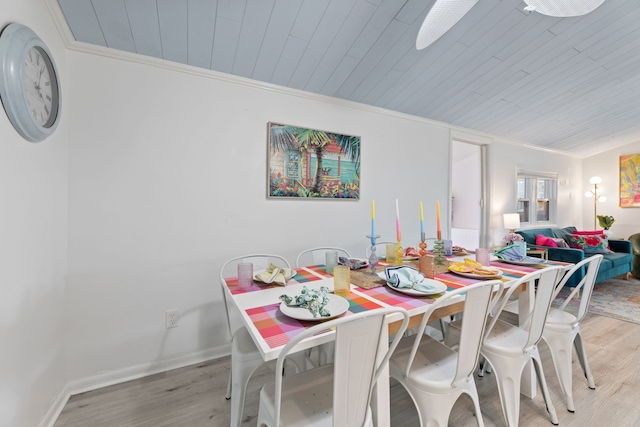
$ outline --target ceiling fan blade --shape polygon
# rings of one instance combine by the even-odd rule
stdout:
[[[556,17],[571,17],[584,15],[594,10],[602,4],[605,0],[523,0],[526,4],[535,8],[535,11],[541,14]]]
[[[427,47],[438,39],[451,28],[476,4],[478,0],[436,0],[427,15],[419,31],[416,41],[416,48],[420,50]]]

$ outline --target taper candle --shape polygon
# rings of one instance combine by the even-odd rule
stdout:
[[[376,201],[372,200],[371,207],[371,233],[372,239],[375,235],[375,202]]]
[[[396,227],[397,241],[400,242],[401,240],[400,217],[399,219],[399,206],[398,199],[396,199]]]
[[[437,239],[440,240],[441,240],[441,222],[440,207],[440,203],[438,200],[436,203],[436,208],[437,228]]]
[[[421,241],[425,241],[424,222],[423,204],[421,201],[419,205],[420,207],[420,231]]]

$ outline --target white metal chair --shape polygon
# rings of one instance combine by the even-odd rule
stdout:
[[[491,317],[481,350],[481,354],[491,366],[495,374],[504,416],[508,426],[513,427],[517,426],[519,421],[520,399],[520,387],[522,374],[527,363],[532,360],[551,421],[554,425],[558,424],[557,414],[550,398],[537,345],[541,339],[545,323],[553,297],[556,285],[562,276],[564,269],[557,267],[550,267],[528,274],[517,281],[509,289],[495,311],[494,317]],[[512,294],[522,283],[528,283],[532,287],[537,279],[537,286],[531,311],[527,315],[526,329],[510,324],[499,319],[499,315]]]
[[[232,338],[231,371],[227,388],[226,399],[231,399],[231,427],[236,427],[241,425],[247,385],[251,376],[256,369],[265,363],[248,331],[243,325],[234,331],[232,330],[225,286],[225,277],[233,277],[237,275],[237,271],[231,268],[241,262],[252,262],[254,267],[254,272],[266,269],[271,262],[282,267],[290,268],[289,262],[282,256],[270,254],[253,254],[233,258],[227,261],[220,269],[220,283],[225,304],[229,334]]]
[[[325,254],[330,251],[334,251],[338,252],[338,256],[342,256],[348,258],[352,258],[348,251],[342,248],[336,247],[317,247],[315,248],[307,249],[299,253],[296,259],[296,267],[302,267],[306,265],[311,265],[306,262],[301,263],[301,259],[302,260],[308,259],[308,254],[310,254],[313,265],[318,265],[325,264]]]
[[[429,307],[415,337],[404,338],[390,359],[390,375],[401,383],[409,393],[418,409],[421,426],[447,426],[452,406],[464,392],[472,399],[476,413],[477,421],[480,427],[484,426],[482,415],[480,410],[478,394],[473,376],[476,366],[488,313],[503,292],[504,284],[498,280],[478,283],[446,293]],[[429,318],[434,311],[454,299],[459,298],[461,293],[465,293],[463,316],[459,352],[455,351],[424,333]]]
[[[595,389],[595,383],[589,367],[581,336],[580,323],[584,318],[586,314],[600,264],[603,259],[603,255],[594,255],[575,265],[565,276],[556,289],[554,297],[558,294],[566,282],[574,274],[581,271],[582,267],[586,265],[586,273],[582,279],[566,298],[559,308],[551,307],[546,321],[542,337],[550,348],[552,357],[561,388],[566,397],[568,411],[575,412],[572,389],[572,345],[575,346],[577,356],[580,363],[590,389]],[[578,312],[576,316],[565,310],[570,301],[576,296],[580,295]]]
[[[275,382],[265,385],[261,391],[257,425],[270,427],[283,426],[338,426],[351,427],[372,426],[372,417],[369,405],[372,389],[398,343],[408,323],[408,312],[401,308],[382,308],[341,317],[318,324],[304,331],[291,340],[283,349],[277,360]],[[334,363],[285,377],[277,374],[282,368],[285,358],[303,339],[323,332],[335,327],[336,357]],[[403,323],[383,358],[378,358],[378,350],[384,335],[383,328],[387,328],[387,315],[396,316],[402,314]]]

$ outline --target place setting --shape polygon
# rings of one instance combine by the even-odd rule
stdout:
[[[430,296],[446,292],[447,286],[443,283],[437,280],[427,278],[415,268],[408,266],[394,266],[386,268],[383,272],[378,273],[378,276],[383,279],[388,287],[396,291],[407,295],[420,297],[425,296]]]
[[[480,263],[469,258],[465,258],[463,262],[450,262],[448,269],[449,272],[468,278],[481,279],[497,279],[502,277],[503,273],[500,269],[493,267],[485,266]]]
[[[284,294],[279,297],[281,301],[280,310],[285,316],[298,320],[309,321],[317,321],[328,320],[339,316],[347,312],[350,306],[349,301],[344,297],[331,293],[329,288],[323,286],[318,289],[310,289],[303,285],[302,292],[298,295],[291,296]]]

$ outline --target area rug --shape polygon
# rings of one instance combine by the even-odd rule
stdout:
[[[596,284],[593,291],[588,310],[591,313],[609,317],[633,323],[640,324],[640,279],[631,277],[627,280],[621,276],[604,281]],[[570,293],[570,289],[565,287],[559,294],[553,304],[555,306],[559,305]],[[578,305],[578,300],[572,300],[569,306],[577,311]]]

